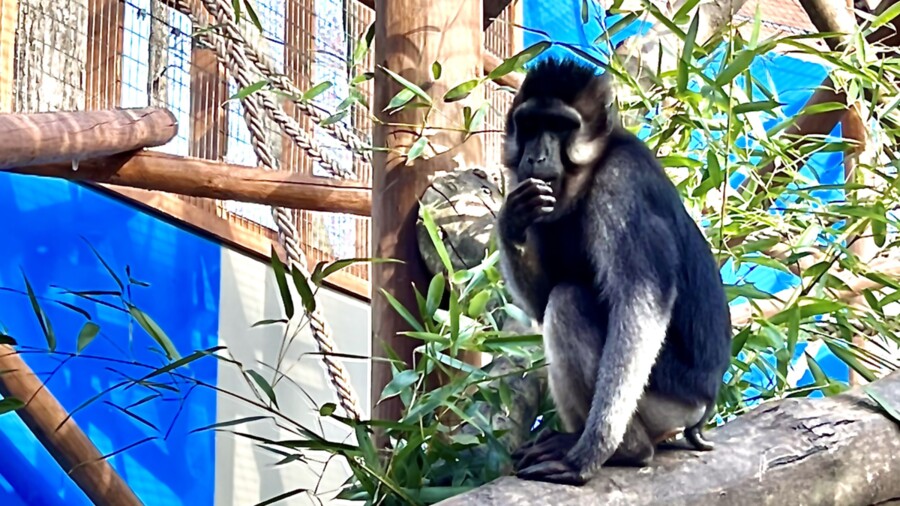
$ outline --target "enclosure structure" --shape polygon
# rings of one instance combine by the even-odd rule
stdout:
[[[270,343],[276,336],[264,329],[248,330],[254,322],[273,317],[277,288],[265,261],[273,244],[278,249],[277,228],[266,207],[106,185],[87,187],[25,176],[0,174],[0,185],[7,236],[14,238],[0,277],[1,285],[21,287],[20,265],[45,292],[51,282],[87,290],[106,273],[78,236],[84,236],[119,268],[130,262],[134,275],[155,285],[143,301],[166,328],[192,329],[191,336],[172,336],[190,350],[225,343],[245,362],[277,354]],[[172,110],[180,126],[176,139],[156,150],[176,158],[159,158],[178,170],[188,170],[200,160],[224,170],[260,165],[239,100],[229,100],[241,87],[203,36],[206,27],[217,22],[205,16],[207,1],[109,0],[0,0],[0,111],[106,110],[117,107],[158,106]],[[187,433],[196,427],[244,415],[218,397],[194,393],[185,415],[178,405],[138,412],[155,426],[171,425],[166,441],[141,446],[111,457],[112,463],[145,502],[165,504],[252,503],[316,480],[272,469],[248,443]],[[353,75],[346,64],[373,18],[372,3],[352,0],[258,0],[254,3],[265,31],[252,42],[266,54],[277,73],[285,75],[303,92],[327,80],[336,83],[315,100],[332,112],[348,94],[346,83]],[[313,203],[294,218],[309,263],[341,257],[364,257],[370,255],[370,221],[358,207],[341,209],[341,201]],[[360,264],[334,276],[320,301],[341,352],[370,357],[368,297],[371,291],[369,266]],[[485,2],[486,70],[539,35],[512,28],[517,23],[545,31],[553,39],[566,38],[565,27],[577,27],[579,1],[564,2],[539,24],[525,2]],[[0,486],[11,502],[78,504],[83,499],[64,476],[50,473],[39,487],[9,470],[53,466],[47,455],[27,450],[9,455]],[[287,99],[278,106],[314,138],[328,157],[350,175],[340,184],[364,193],[372,186],[371,168],[364,157],[352,155],[323,123]],[[112,404],[79,411],[76,418],[104,454],[141,442],[148,432],[141,421],[122,415]],[[269,119],[264,120],[266,147],[279,171],[301,175],[296,180],[311,186],[333,182],[332,173]],[[69,407],[78,403],[116,381],[118,372],[85,365],[48,387]],[[492,105],[483,140],[483,163],[490,168],[499,164],[501,120],[512,95],[489,82],[485,93]],[[289,357],[301,364],[292,378],[309,390],[318,405],[335,396],[313,357],[300,360],[303,353],[316,350],[311,336],[303,335],[301,349]],[[373,129],[361,100],[337,124],[365,144]],[[358,362],[347,361],[350,378],[361,400],[361,412],[369,413],[369,369]],[[194,372],[224,388],[240,388],[239,377],[214,366]],[[20,297],[10,315],[0,314],[3,324],[16,330],[35,323]],[[281,409],[304,422],[314,422],[307,403],[300,400]],[[16,447],[16,438],[28,439],[21,426],[4,426],[6,448]],[[40,373],[54,370],[58,363],[29,355],[29,364]],[[110,333],[129,334],[120,317],[106,315]],[[329,473],[325,483],[335,487],[347,474],[341,469]],[[142,394],[113,400],[119,407],[141,402]],[[74,336],[79,327],[68,324],[57,329]],[[371,83],[362,86],[365,102],[371,103]],[[372,70],[371,55],[354,70]],[[203,455],[216,454],[215,466],[203,461]],[[752,13],[754,2],[748,2],[742,16]],[[808,95],[800,93],[791,102],[802,103]],[[154,292],[172,297],[153,301]],[[761,3],[770,8],[780,0],[767,0]],[[501,18],[489,24],[492,10]],[[128,422],[114,428],[109,420]],[[17,498],[16,491],[35,495]]]
[[[277,354],[278,331],[250,327],[278,311],[277,288],[267,263],[272,249],[284,255],[277,227],[267,205],[195,197],[112,184],[81,183],[0,172],[6,234],[13,238],[4,255],[2,286],[22,288],[21,271],[33,282],[39,297],[59,297],[51,284],[84,287],[109,275],[90,251],[93,246],[121,276],[126,262],[134,276],[152,284],[143,295],[135,295],[183,351],[225,344],[246,363]],[[139,160],[144,166],[184,172],[200,167],[217,171],[263,170],[240,99],[232,98],[242,85],[205,32],[217,24],[207,8],[217,2],[153,0],[1,0],[0,5],[0,112],[98,111],[149,106],[171,110],[178,126],[174,139]],[[320,154],[314,157],[269,118],[263,119],[265,144],[278,171],[313,189],[338,187],[354,192],[354,205],[342,198],[313,199],[292,214],[309,266],[339,258],[370,256],[370,218],[366,215],[372,175],[368,152],[352,154],[346,143],[334,138],[335,128],[318,124],[346,98],[350,78],[373,67],[371,51],[355,68],[346,64],[374,19],[374,3],[354,0],[261,0],[252,2],[264,30],[258,34],[245,13],[241,25],[274,73],[286,76],[301,93],[327,81],[335,83],[313,101],[320,110],[305,111],[289,100],[279,100],[278,107],[310,136]],[[241,408],[214,394],[191,392],[191,408],[184,413],[175,403],[147,403],[129,409],[168,437],[165,443],[139,445],[108,460],[145,504],[253,504],[289,489],[297,477],[261,469],[272,462],[231,437],[187,433],[198,427],[241,416]],[[20,422],[7,415],[1,445],[11,451],[0,473],[0,494],[6,504],[87,504],[84,496]],[[333,275],[318,298],[340,352],[369,357],[369,265],[361,262]],[[140,400],[141,395],[79,410],[73,418],[103,455],[160,433],[120,409]],[[85,363],[67,371],[64,379],[48,374],[60,356],[20,353],[65,408],[72,410],[99,390],[115,384],[117,372]],[[521,13],[521,2],[486,1],[484,5],[486,65],[495,65],[521,46],[521,35],[511,25]],[[335,398],[317,357],[302,357],[318,348],[307,331],[289,356],[300,364],[290,376],[314,397],[316,406]],[[371,145],[371,81],[360,87],[361,97],[336,124],[345,134],[366,146]],[[125,336],[132,331],[123,315],[104,313],[104,305],[89,301],[88,307],[103,330],[93,347],[98,355],[121,353],[120,344],[102,339],[102,334]],[[1,320],[8,331],[19,334],[20,345],[40,347],[40,336],[25,336],[35,323],[21,297],[9,294]],[[362,361],[347,361],[345,367],[364,414],[369,410],[369,367]],[[240,376],[214,364],[192,367],[193,373],[222,389],[242,389]],[[486,119],[488,129],[499,130],[511,94],[492,83],[487,94],[493,106]],[[51,308],[47,311],[59,334],[77,334],[80,323]],[[485,161],[492,165],[499,163],[499,134],[488,134],[484,141]],[[281,408],[310,424],[310,404],[300,399]],[[347,474],[331,465],[324,485],[335,487]],[[60,339],[61,352],[74,351],[74,342]],[[38,484],[33,470],[51,469]],[[300,477],[313,488],[316,476]],[[333,175],[336,167],[344,176],[339,182]],[[139,351],[136,360],[153,360]],[[252,74],[251,83],[266,77]]]

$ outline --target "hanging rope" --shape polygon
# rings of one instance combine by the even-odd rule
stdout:
[[[244,119],[251,136],[251,146],[262,164],[268,170],[277,170],[277,163],[266,142],[266,134],[259,103],[293,140],[325,168],[339,173],[343,172],[329,156],[317,149],[307,133],[300,128],[296,121],[283,113],[279,114],[280,109],[265,94],[251,94],[241,99],[245,114]],[[217,3],[213,0],[203,0],[206,10],[226,30],[227,38],[210,31],[207,35],[212,41],[218,57],[235,79],[239,87],[243,88],[252,84],[248,61],[243,45],[235,43],[243,38],[232,36],[237,30],[233,8],[227,4]],[[362,419],[357,396],[350,382],[348,373],[340,362],[333,356],[335,349],[331,328],[317,307],[314,311],[306,313],[310,322],[311,333],[323,357],[323,362],[342,407],[351,418]],[[299,269],[302,275],[309,277],[308,262],[301,245],[292,212],[282,207],[272,207],[273,216],[279,231],[279,236],[285,248],[289,265]],[[199,13],[193,11],[195,19]]]
[[[322,125],[323,121],[329,117],[326,113],[314,107],[308,102],[301,99],[303,92],[286,76],[276,70],[270,58],[263,52],[259,51],[252,39],[245,37],[243,31],[239,30],[239,40],[245,47],[247,58],[254,64],[264,77],[270,81],[279,91],[289,96],[298,109],[309,117],[317,125],[331,132],[340,141],[356,156],[369,163],[371,162],[370,146],[353,133],[337,123]],[[223,5],[228,9],[228,0],[217,0],[221,9]]]

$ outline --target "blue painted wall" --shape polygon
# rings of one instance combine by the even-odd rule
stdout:
[[[220,262],[220,246],[94,190],[64,181],[0,173],[0,287],[24,291],[23,270],[38,296],[71,303],[87,310],[102,330],[83,354],[119,359],[125,364],[79,357],[60,366],[63,354],[24,353],[28,365],[45,379],[57,368],[47,385],[70,413],[96,394],[123,380],[123,376],[134,378],[151,371],[128,363],[141,363],[159,367],[163,362],[156,343],[136,324],[130,328],[127,314],[71,295],[62,297],[53,284],[72,290],[119,290],[116,284],[86,243],[91,243],[124,281],[126,264],[134,277],[152,287],[133,287],[131,299],[166,331],[181,354],[217,345]],[[213,432],[187,433],[192,429],[216,422],[215,392],[166,377],[158,378],[180,391],[134,387],[109,393],[73,415],[79,425],[105,455],[148,438],[154,438],[109,459],[146,505],[213,505],[215,461]],[[0,504],[59,505],[74,506],[91,504],[56,464],[15,414],[0,415]],[[26,295],[0,290],[0,325],[24,347],[46,350],[48,346]],[[84,316],[46,300],[42,304],[56,332],[58,352],[74,352]],[[207,358],[193,363],[181,372],[214,385],[216,379],[216,360]],[[141,421],[104,402],[124,408],[158,392],[159,397],[130,409]]]

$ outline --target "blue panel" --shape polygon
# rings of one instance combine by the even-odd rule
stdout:
[[[118,290],[115,283],[84,240],[91,243],[124,281],[126,264],[134,277],[152,286],[132,288],[132,300],[166,331],[182,356],[217,344],[220,267],[220,246],[91,189],[63,181],[0,173],[0,238],[0,287],[24,291],[23,270],[39,297],[66,301],[87,310],[102,330],[81,357],[67,361],[48,381],[50,390],[70,412],[96,394],[123,380],[123,375],[133,378],[151,371],[129,363],[160,365],[162,361],[156,343],[135,323],[130,330],[127,314],[71,295],[62,296],[52,284],[73,290]],[[213,432],[187,433],[192,429],[216,422],[216,393],[206,388],[190,388],[190,383],[178,382],[179,393],[161,389],[163,396],[131,408],[134,418],[113,406],[127,407],[155,392],[145,387],[120,388],[76,412],[73,418],[105,455],[148,438],[157,438],[116,454],[109,460],[146,505],[212,505],[215,464]],[[15,414],[0,417],[0,504],[79,505],[91,504],[42,447]],[[45,380],[60,364],[61,354],[28,353],[26,347],[47,350],[47,344],[26,296],[0,290],[0,322],[18,341],[29,366]],[[42,303],[54,328],[60,352],[74,352],[84,317],[48,300]],[[206,358],[179,371],[212,385],[216,380],[216,359]],[[89,356],[113,357],[126,363],[94,359]],[[155,380],[172,384],[173,378],[163,375]]]

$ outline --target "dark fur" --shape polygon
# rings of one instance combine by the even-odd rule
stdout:
[[[711,449],[699,432],[714,411],[716,396],[730,359],[731,326],[729,312],[717,264],[702,233],[686,211],[677,191],[645,143],[615,124],[608,79],[573,61],[547,60],[529,71],[508,116],[506,162],[512,174],[509,196],[497,219],[503,274],[516,300],[544,326],[545,345],[550,361],[550,381],[557,409],[570,434],[549,434],[517,453],[519,477],[573,484],[585,483],[603,463],[647,464],[659,439],[682,431],[696,449]],[[550,166],[536,163],[546,144],[528,142],[538,127],[512,124],[516,108],[547,102],[552,97],[574,107],[584,120],[580,138],[576,132],[544,132],[560,142],[555,182],[546,176]],[[574,163],[566,150],[579,142],[597,156],[583,156],[584,164]],[[540,172],[546,183],[529,179]]]

